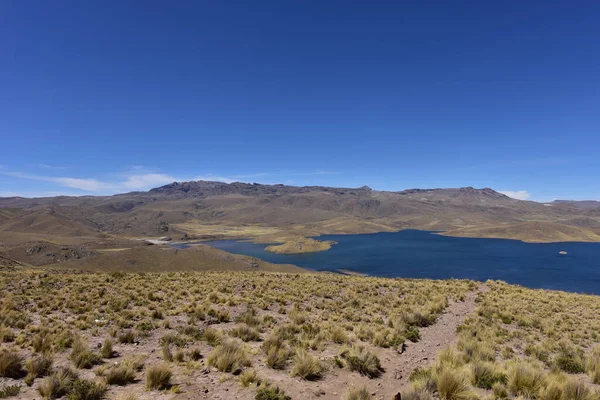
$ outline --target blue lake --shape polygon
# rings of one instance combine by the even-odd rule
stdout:
[[[444,237],[431,232],[416,230],[405,230],[400,232],[350,235],[320,235],[319,240],[333,240],[339,243],[329,251],[296,255],[279,255],[264,251],[266,245],[228,240],[213,241],[203,243],[233,253],[254,256],[273,263],[287,263],[318,271],[333,271],[341,269],[382,277],[427,278],[439,279],[460,278],[479,280],[496,279],[533,288],[555,289],[576,292],[600,294],[600,243],[561,243],[535,244],[512,240]],[[559,255],[559,251],[566,251],[568,255]]]

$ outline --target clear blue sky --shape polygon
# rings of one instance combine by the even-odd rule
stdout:
[[[387,190],[421,187],[486,186],[543,202],[555,198],[600,199],[600,1],[417,1],[413,2],[305,1],[58,1],[2,0],[0,4],[0,195],[102,194],[149,188],[175,180],[199,178],[302,185],[361,186]]]

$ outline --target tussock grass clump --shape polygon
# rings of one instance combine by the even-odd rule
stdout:
[[[211,353],[208,358],[208,365],[216,367],[220,372],[230,372],[235,374],[240,373],[243,368],[251,365],[250,359],[248,357],[244,348],[237,342],[233,340],[229,340],[216,347]]]
[[[45,378],[40,384],[38,390],[43,399],[51,399],[60,398],[70,392],[74,382],[77,378],[77,374],[68,368],[60,368],[49,376]]]
[[[329,329],[329,334],[332,342],[339,344],[346,344],[350,342],[350,339],[348,334],[345,329],[337,325],[335,325]]]
[[[25,368],[28,374],[26,378],[26,384],[31,385],[35,378],[42,377],[50,374],[52,368],[53,360],[50,355],[44,355],[40,356],[36,356],[26,361]]]
[[[222,340],[222,336],[221,332],[214,328],[210,328],[205,329],[202,335],[202,339],[205,341],[210,345],[214,347],[218,346],[220,344]]]
[[[5,350],[0,350],[0,377],[11,378],[20,378],[23,373],[23,360],[21,356],[17,352]]]
[[[99,355],[93,352],[88,348],[87,344],[81,337],[77,337],[74,341],[72,346],[72,350],[70,356],[69,356],[71,360],[77,368],[89,369],[96,365],[100,364],[102,361]]]
[[[135,372],[134,368],[129,364],[124,362],[110,368],[105,374],[105,379],[107,384],[112,385],[116,385],[123,386],[135,382]]]
[[[412,384],[413,389],[417,391],[435,392],[437,389],[437,384],[433,373],[431,369],[426,369],[416,368],[411,372],[409,376],[409,380]],[[420,393],[413,393],[413,395],[420,395]]]
[[[517,362],[510,366],[508,377],[508,382],[507,382],[510,393],[516,396],[521,396],[529,398],[534,398],[538,393],[544,382],[545,374],[542,370],[524,362]]]
[[[73,383],[72,387],[67,396],[68,400],[99,400],[103,399],[107,390],[106,386],[102,384],[89,380],[81,379],[76,379]]]
[[[429,391],[422,389],[416,389],[414,388],[404,393],[400,396],[404,400],[433,400],[433,396],[432,395]]]
[[[170,348],[169,344],[165,343],[162,347],[161,351],[163,360],[167,362],[172,362],[173,360],[173,355]]]
[[[364,346],[353,346],[352,348],[342,351],[341,355],[346,361],[350,369],[370,378],[374,378],[380,376],[383,371],[378,357]]]
[[[246,369],[241,373],[239,377],[239,381],[242,386],[247,387],[253,384],[259,385],[261,381],[259,377],[257,372],[253,369]]]
[[[22,386],[14,384],[16,385],[8,385],[0,387],[0,398],[5,398],[17,396],[20,392]]]
[[[561,344],[559,352],[555,357],[554,362],[559,369],[568,373],[576,374],[581,373],[585,371],[585,367],[580,352],[571,347]]]
[[[193,348],[189,351],[188,355],[191,360],[196,361],[197,361],[203,358],[203,356],[200,349],[198,348]]]
[[[586,386],[582,379],[568,379],[563,388],[563,398],[571,400],[598,400],[599,395]]]
[[[287,396],[283,390],[278,387],[273,388],[273,387],[261,385],[257,391],[255,398],[255,400],[292,400],[290,396]]]
[[[368,400],[372,398],[370,393],[368,389],[364,386],[361,387],[353,388],[344,394],[343,399],[344,400]]]
[[[94,353],[88,350],[72,353],[71,353],[70,357],[76,367],[79,368],[89,369],[96,365],[101,364],[101,359],[99,355]]]
[[[323,375],[323,368],[321,364],[318,359],[309,354],[306,350],[302,349],[298,349],[294,358],[294,362],[293,367],[291,373],[292,376],[298,376],[304,379],[309,380],[316,380],[320,379]]]
[[[35,335],[32,340],[32,346],[35,352],[40,353],[46,353],[52,351],[52,345],[53,341],[52,337],[48,334],[46,332]]]
[[[102,346],[101,350],[101,354],[102,358],[108,359],[113,357],[114,353],[113,348],[113,342],[111,338],[106,338]]]
[[[265,363],[271,368],[280,370],[285,368],[288,360],[291,357],[292,353],[288,346],[282,338],[276,335],[272,335],[261,346],[263,351],[266,356]]]
[[[127,330],[118,335],[118,339],[119,343],[126,344],[131,344],[135,342],[135,332],[131,330]]]
[[[508,379],[507,375],[503,372],[498,369],[494,364],[483,362],[477,362],[472,365],[473,385],[480,388],[487,389],[492,389],[493,385],[497,383],[506,384]]]
[[[445,369],[437,374],[437,379],[436,379],[438,394],[442,400],[466,400],[472,398],[472,393],[465,377],[460,372],[455,370]]]
[[[231,330],[230,333],[231,336],[239,338],[245,342],[256,341],[260,340],[260,332],[256,329],[249,326],[245,324],[241,324],[241,325]]]
[[[539,400],[562,400],[564,395],[563,390],[563,386],[564,382],[560,381],[550,381],[545,387],[541,387],[538,396]]]
[[[10,329],[0,325],[0,342],[5,343],[13,342],[15,340],[15,336],[14,332]]]
[[[172,373],[168,365],[164,364],[149,367],[146,372],[146,388],[152,390],[160,390],[168,388],[172,377]]]
[[[509,395],[508,390],[505,384],[499,382],[495,382],[492,387],[492,391],[495,397],[499,399],[504,399],[508,398]]]
[[[179,363],[184,362],[185,358],[185,353],[183,350],[179,349],[178,349],[173,356],[173,359],[174,361]]]

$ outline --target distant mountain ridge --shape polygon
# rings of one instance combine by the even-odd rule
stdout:
[[[580,208],[587,209],[600,208],[600,201],[592,200],[555,200],[551,203],[556,204],[561,204],[568,205]]]
[[[321,186],[292,186],[234,182],[193,181],[189,182],[175,182],[143,192],[132,192],[110,196],[58,197],[29,199],[19,198],[0,198],[0,241],[22,241],[28,238],[48,238],[53,235],[66,238],[101,237],[112,235],[139,237],[172,235],[204,238],[241,237],[273,243],[299,236],[347,233],[370,233],[411,228],[454,232],[458,235],[467,235],[549,241],[553,236],[562,241],[571,234],[573,240],[593,240],[600,231],[600,209],[576,207],[558,203],[551,207],[541,203],[513,199],[490,188],[479,189],[471,187],[454,188],[410,189],[395,192],[373,190],[367,186],[356,188],[341,188]]]

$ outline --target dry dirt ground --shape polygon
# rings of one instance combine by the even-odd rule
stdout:
[[[370,379],[346,368],[340,369],[332,361],[340,352],[342,345],[331,344],[315,354],[326,366],[327,371],[321,380],[309,381],[291,376],[289,370],[274,370],[265,365],[260,348],[262,342],[248,342],[253,367],[260,377],[281,388],[293,399],[340,399],[353,386],[366,386],[375,399],[389,399],[408,386],[408,376],[413,369],[433,363],[436,353],[446,346],[455,344],[457,327],[475,310],[477,292],[488,290],[484,284],[480,284],[475,290],[467,293],[463,301],[450,301],[447,308],[438,317],[434,324],[419,329],[421,339],[415,343],[406,340],[406,350],[379,348],[375,350],[384,371],[379,378]],[[235,399],[250,400],[256,397],[256,386],[242,387],[235,375],[220,372],[214,368],[207,366],[206,358],[213,348],[204,342],[197,342],[193,347],[198,348],[203,356],[202,360],[173,364],[172,390],[158,391],[147,391],[144,386],[144,372],[138,373],[137,381],[124,387],[111,385],[105,398],[114,399],[123,394],[132,393],[140,400],[161,399]],[[145,368],[164,362],[159,341],[169,330],[161,327],[154,330],[150,336],[134,344],[115,343],[114,348],[118,356],[105,361],[106,366],[140,354],[146,355]],[[37,379],[32,387],[22,386],[21,393],[17,398],[31,400],[40,398],[37,388],[42,379]],[[105,337],[101,334],[95,335],[93,329],[84,335],[92,349],[99,348]],[[278,324],[284,324],[288,318],[271,307],[266,310],[259,310],[259,315],[271,315]],[[54,360],[55,367],[72,365],[66,353],[59,353]],[[83,379],[97,380],[98,367],[91,370],[77,370]],[[222,331],[228,331],[238,325],[235,321],[210,326]],[[246,310],[245,306],[240,305],[229,308],[233,319]],[[171,318],[171,326],[185,325],[185,316]],[[0,377],[0,384],[12,384],[17,381]]]
[[[253,360],[254,369],[262,376],[267,377],[272,383],[285,389],[286,394],[295,400],[310,399],[339,400],[350,387],[359,386],[366,386],[372,394],[374,399],[389,399],[408,386],[408,377],[411,371],[418,367],[425,367],[433,363],[436,353],[447,345],[454,346],[457,339],[456,330],[475,309],[476,292],[470,292],[464,302],[452,302],[433,325],[420,329],[421,338],[417,343],[407,342],[406,350],[401,354],[393,349],[379,349],[379,355],[384,372],[380,378],[370,379],[355,372],[351,372],[346,369],[337,369],[333,365],[321,381],[312,382],[293,377],[284,371],[274,371],[256,359]],[[223,374],[212,368],[206,368],[190,376],[181,377],[175,382],[181,384],[181,393],[168,398],[184,400],[199,399],[235,399],[252,400],[255,396],[254,389],[241,389],[236,379],[221,384],[220,379],[229,374]],[[322,360],[333,357],[340,348],[335,346],[325,350],[321,356]],[[488,287],[481,283],[477,291],[487,291]],[[157,362],[160,361],[160,355],[156,354]],[[146,399],[157,397],[140,397]],[[255,347],[260,347],[258,342]]]

